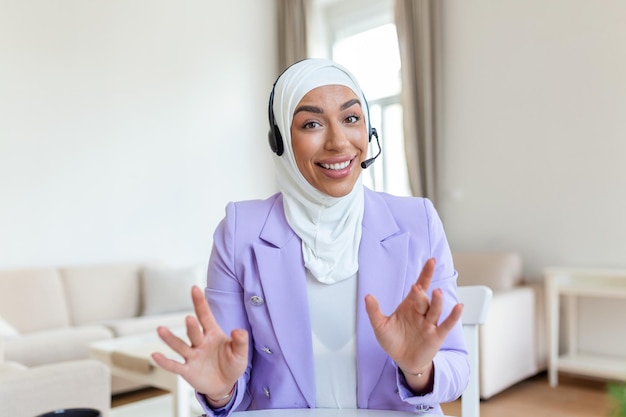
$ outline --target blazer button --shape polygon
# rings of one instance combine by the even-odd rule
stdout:
[[[268,346],[264,346],[261,350],[262,351],[265,353],[270,355],[273,354],[273,353],[269,347]]]
[[[268,387],[264,387],[263,390],[264,395],[268,398],[270,398],[270,392]]]
[[[262,297],[255,295],[250,298],[250,303],[254,306],[260,306],[264,304],[264,300]]]

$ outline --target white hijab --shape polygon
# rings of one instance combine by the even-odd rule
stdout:
[[[299,170],[294,157],[290,131],[296,106],[307,93],[315,88],[328,85],[342,85],[351,89],[361,101],[366,126],[370,129],[365,98],[353,75],[344,68],[330,60],[320,59],[307,59],[291,66],[279,77],[274,88],[273,106],[274,118],[283,138],[284,152],[282,156],[274,155],[277,186],[283,195],[286,219],[289,225],[302,240],[302,250],[305,266],[318,281],[327,284],[332,284],[353,276],[358,270],[358,254],[361,237],[364,206],[364,193],[360,175],[353,189],[348,195],[341,197],[333,197],[319,191],[307,181]]]

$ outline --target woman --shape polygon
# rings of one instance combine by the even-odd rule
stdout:
[[[266,200],[229,203],[225,217],[215,232],[204,296],[198,287],[191,290],[197,317],[189,316],[186,321],[190,346],[165,328],[157,329],[161,338],[185,359],[182,364],[155,353],[153,357],[157,364],[184,377],[193,386],[208,415],[222,415],[246,409],[327,407],[385,409],[442,414],[439,404],[459,398],[468,381],[469,368],[460,320],[462,309],[456,298],[456,276],[444,230],[433,206],[428,199],[397,197],[371,191],[362,185],[361,174],[372,134],[366,100],[354,77],[348,71],[330,60],[310,59],[292,65],[277,79],[270,97],[270,144],[274,152],[279,192]]]

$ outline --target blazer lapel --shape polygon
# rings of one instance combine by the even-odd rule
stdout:
[[[282,198],[278,198],[259,237],[271,245],[259,244],[254,245],[260,280],[266,299],[266,303],[281,350],[301,392],[310,407],[315,407],[315,393],[312,342],[305,271],[303,265],[301,242],[285,221]]]
[[[372,391],[380,377],[388,357],[377,341],[365,309],[364,297],[368,294],[375,295],[384,314],[389,316],[403,299],[408,255],[408,234],[400,232],[398,226],[384,201],[376,194],[366,189],[362,239],[359,251],[359,270],[357,328],[357,356],[358,382],[357,403],[360,408],[366,408]]]

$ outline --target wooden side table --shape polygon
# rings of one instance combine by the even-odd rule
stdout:
[[[546,307],[548,338],[549,364],[548,373],[550,386],[556,386],[558,382],[558,371],[617,380],[626,380],[626,355],[622,358],[607,357],[578,351],[577,311],[578,297],[593,297],[622,298],[626,300],[626,270],[589,269],[581,268],[549,267],[544,270]],[[567,351],[561,354],[559,349],[560,301],[564,302],[566,321]]]

